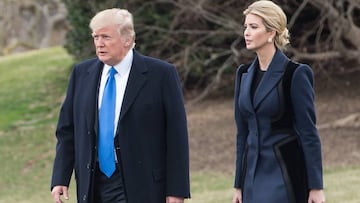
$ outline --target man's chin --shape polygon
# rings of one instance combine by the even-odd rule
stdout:
[[[108,64],[106,63],[109,62],[107,57],[102,56],[98,55],[98,59],[104,63]]]

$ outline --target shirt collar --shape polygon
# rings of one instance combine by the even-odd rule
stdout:
[[[134,50],[130,49],[123,59],[122,59],[120,63],[119,63],[112,67],[114,67],[119,75],[122,76],[129,72],[130,71],[133,60],[133,51]],[[110,66],[106,64],[104,64],[104,71],[107,71],[104,73],[108,73],[109,70],[112,66]]]

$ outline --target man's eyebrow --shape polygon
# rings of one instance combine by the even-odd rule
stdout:
[[[111,35],[103,33],[104,34],[98,34],[94,33],[93,32],[92,37],[100,37],[98,36],[103,37],[110,37]]]

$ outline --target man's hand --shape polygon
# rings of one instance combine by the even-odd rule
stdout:
[[[63,202],[60,197],[62,196],[60,195],[63,195],[65,200],[69,200],[68,191],[68,187],[64,186],[56,186],[52,189],[51,193],[55,203],[63,203]]]
[[[167,197],[166,198],[166,203],[184,203],[184,198],[169,196]]]
[[[313,190],[310,190],[309,196],[308,203],[325,203],[325,196],[323,190],[311,189]]]

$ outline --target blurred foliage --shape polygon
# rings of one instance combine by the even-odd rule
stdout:
[[[67,34],[67,41],[65,47],[68,52],[73,55],[76,61],[80,61],[95,55],[91,37],[91,32],[88,25],[91,19],[97,12],[106,8],[118,7],[127,9],[133,13],[136,33],[136,49],[142,53],[169,61],[177,66],[181,78],[183,82],[183,86],[186,92],[196,91],[204,88],[209,84],[219,68],[227,58],[231,57],[231,52],[228,47],[237,37],[234,31],[222,30],[220,26],[203,18],[201,14],[194,10],[189,14],[188,9],[196,5],[189,4],[190,7],[182,7],[185,1],[145,1],[135,0],[121,1],[107,0],[103,1],[97,0],[89,2],[84,0],[63,0],[68,9],[68,20],[71,27]],[[221,5],[219,0],[206,6],[213,11],[219,12],[219,9],[214,9],[213,5]],[[233,7],[236,5],[223,4],[223,7]],[[232,65],[227,62],[228,68],[236,65],[232,60]]]
[[[243,34],[243,11],[251,2],[232,0],[223,1],[219,0],[154,0],[150,1],[130,0],[95,0],[91,1],[79,0],[63,0],[68,8],[71,29],[67,36],[66,49],[74,56],[77,61],[94,56],[94,50],[90,30],[88,26],[90,20],[95,13],[106,8],[118,7],[127,9],[133,14],[136,34],[136,49],[144,54],[162,59],[174,64],[177,68],[180,76],[186,97],[195,101],[200,100],[210,95],[232,95],[235,70],[239,64],[252,62],[256,54],[245,49]],[[316,75],[323,75],[329,78],[333,72],[351,73],[359,71],[360,58],[358,57],[360,44],[360,40],[356,37],[360,32],[360,17],[354,13],[359,12],[360,6],[357,0],[330,1],[326,0],[301,1],[295,0],[277,0],[273,2],[280,5],[288,16],[288,25],[291,35],[291,44],[286,54],[294,60],[311,65]]]
[[[75,60],[79,61],[95,55],[94,49],[92,47],[92,43],[91,32],[88,26],[91,18],[95,14],[92,11],[90,4],[88,4],[86,0],[63,0],[68,10],[68,20],[71,27],[66,36],[66,40],[65,48],[70,54],[74,56]]]
[[[75,57],[76,61],[80,61],[95,56],[95,50],[92,41],[91,32],[89,25],[91,18],[98,12],[105,9],[118,7],[127,9],[131,12],[132,8],[136,8],[137,13],[133,13],[135,26],[139,24],[139,28],[136,32],[141,34],[138,40],[150,38],[155,38],[160,34],[155,32],[142,32],[140,24],[147,24],[162,27],[167,27],[171,18],[170,12],[172,10],[165,7],[167,6],[149,3],[138,0],[95,0],[91,1],[83,0],[62,0],[68,9],[68,20],[71,26],[71,28],[66,37],[67,41],[65,47],[68,52]],[[154,48],[150,43],[144,44],[140,47],[140,51],[146,51]]]

